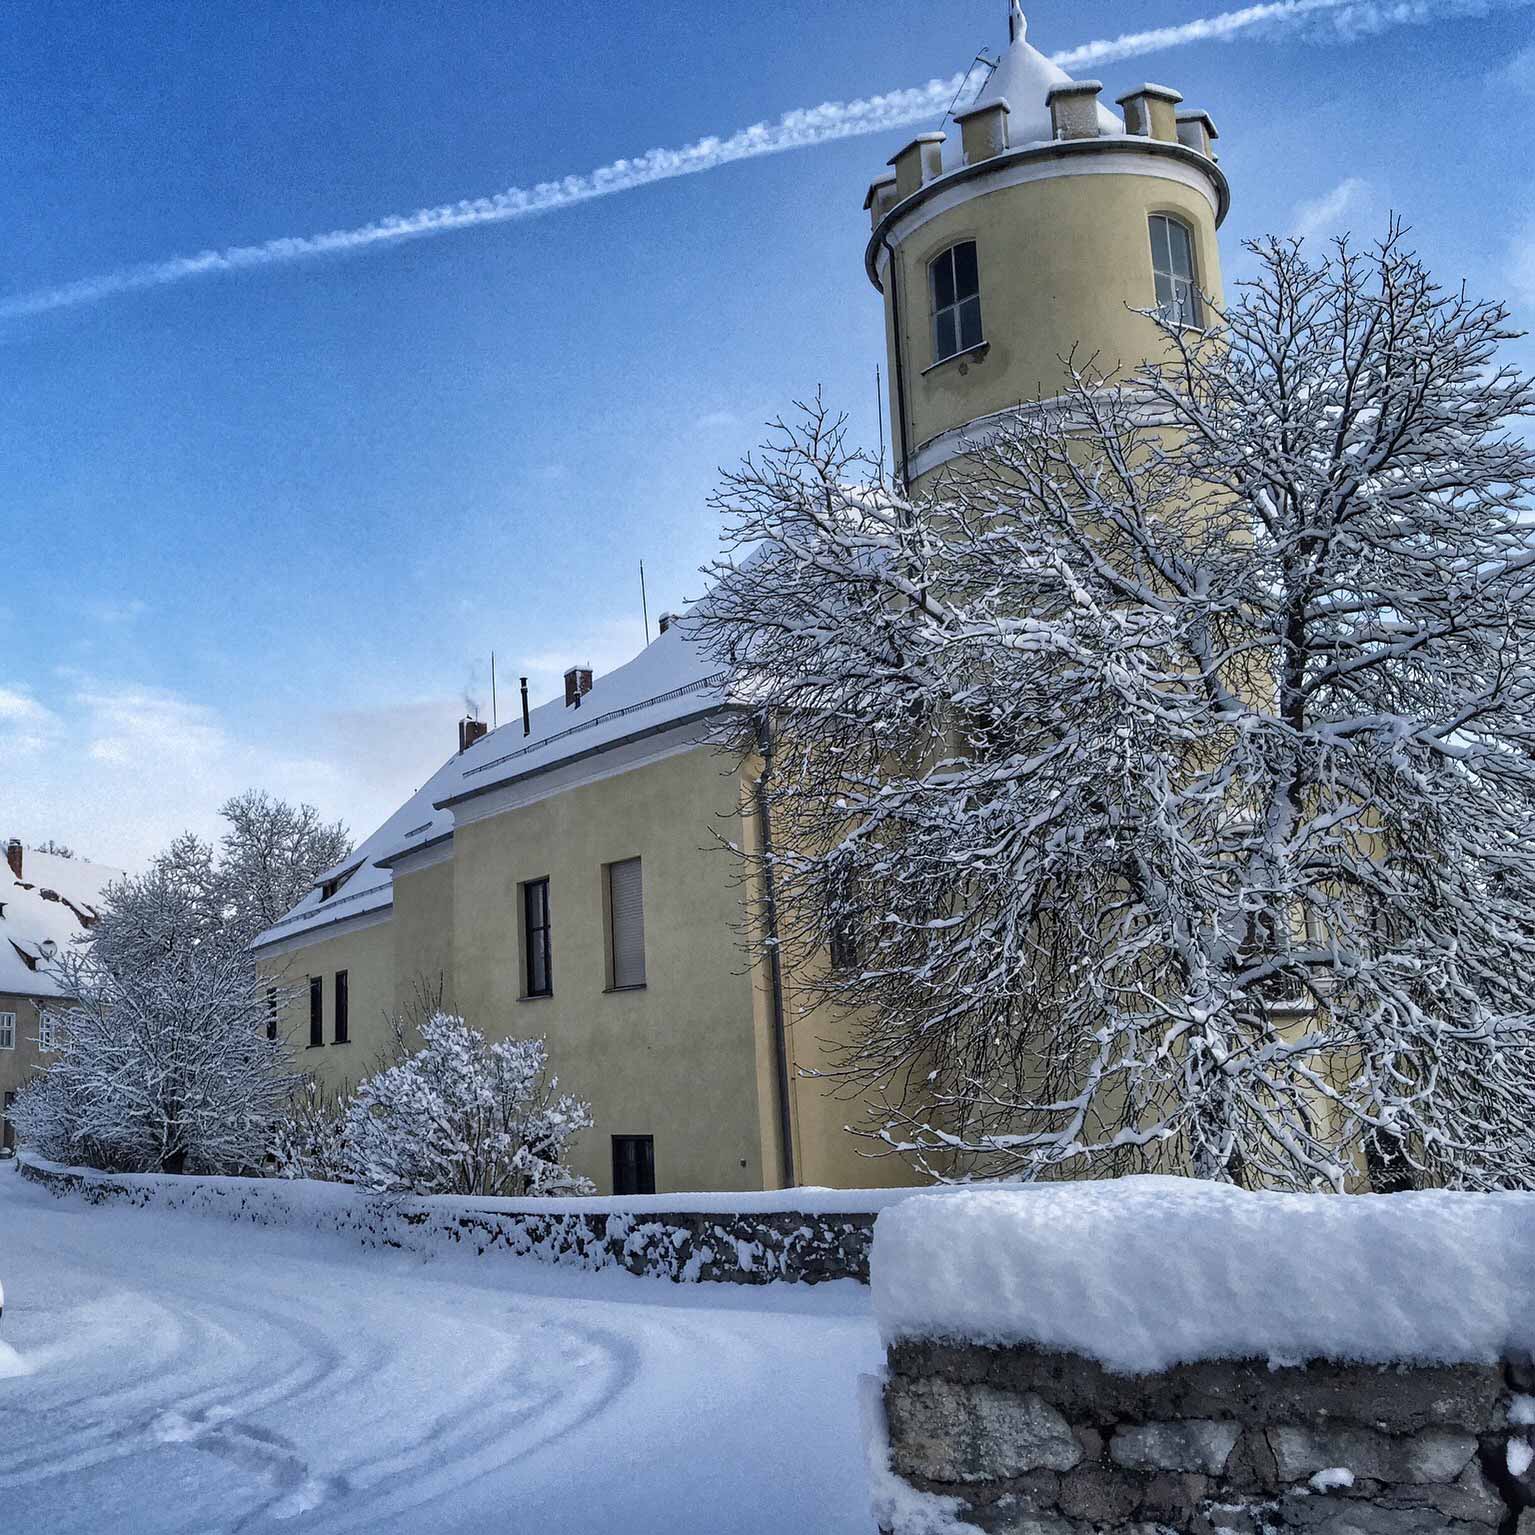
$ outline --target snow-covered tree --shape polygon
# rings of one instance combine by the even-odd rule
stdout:
[[[420,1025],[422,1048],[362,1081],[346,1108],[342,1155],[350,1178],[361,1186],[381,1192],[523,1195],[590,1191],[590,1184],[566,1166],[569,1139],[593,1123],[589,1105],[558,1091],[558,1079],[548,1073],[544,1041],[508,1039],[490,1043],[460,1017],[440,1011]]]
[[[1318,261],[1287,240],[1252,247],[1261,268],[1209,335],[1166,329],[1167,359],[1120,380],[1078,369],[1066,400],[1024,411],[914,499],[897,493],[819,404],[721,485],[728,544],[696,623],[750,709],[736,744],[760,777],[775,844],[749,861],[776,906],[777,936],[805,1006],[843,1009],[848,1042],[827,1073],[876,1099],[868,1134],[938,1175],[1042,1176],[1162,1167],[1214,1178],[1296,1187],[1534,1185],[1532,999],[1535,994],[1535,453],[1510,427],[1535,414],[1535,386],[1498,356],[1512,334],[1505,309],[1436,286],[1396,229],[1367,253],[1340,243]]]
[[[259,976],[248,949],[251,939],[329,867],[345,857],[349,844],[341,826],[323,826],[315,812],[253,793],[228,801],[222,812],[230,825],[217,848],[189,832],[176,839],[145,873],[110,884],[100,918],[52,962],[68,1001],[51,1008],[60,1048],[43,1071],[24,1087],[11,1114],[21,1136],[47,1155],[98,1165],[143,1170],[229,1172],[259,1168],[283,1102],[295,1085],[285,1040],[268,1036],[286,998],[285,988]]]
[[[110,905],[85,942],[60,955],[56,972],[72,1001],[53,1009],[62,1046],[43,1071],[23,1088],[11,1113],[22,1138],[52,1159],[134,1171],[229,1173],[259,1169],[281,1104],[292,1084],[285,1041],[268,1037],[269,1007],[238,936],[210,921],[200,890],[159,865],[145,875],[120,882],[109,892]]]

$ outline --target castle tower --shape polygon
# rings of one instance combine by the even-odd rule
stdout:
[[[1062,391],[1068,354],[1105,372],[1131,368],[1164,352],[1165,341],[1153,320],[1132,310],[1163,308],[1197,327],[1205,321],[1201,293],[1221,297],[1217,235],[1230,195],[1212,148],[1216,128],[1204,112],[1178,110],[1178,92],[1146,83],[1118,97],[1123,119],[1099,102],[1100,81],[1074,81],[1028,42],[1020,0],[1010,0],[1010,48],[975,101],[955,112],[958,143],[941,132],[919,135],[889,162],[893,169],[872,183],[866,202],[874,226],[865,257],[868,275],[885,300],[893,458],[898,475],[917,485],[1018,404],[1046,400]]]

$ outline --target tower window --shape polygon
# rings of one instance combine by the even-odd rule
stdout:
[[[981,345],[982,337],[978,276],[977,248],[975,241],[965,241],[950,247],[933,260],[929,267],[934,321],[934,361],[938,362]]]
[[[1197,328],[1204,326],[1202,304],[1197,284],[1191,231],[1183,222],[1165,215],[1153,215],[1149,220],[1157,310],[1167,324]]]

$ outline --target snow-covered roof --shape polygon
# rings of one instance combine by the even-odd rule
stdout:
[[[628,663],[597,679],[577,708],[566,706],[562,695],[530,711],[530,732],[525,738],[519,713],[464,752],[456,753],[345,861],[318,877],[315,887],[292,910],[254,941],[258,949],[390,907],[392,900],[391,860],[449,836],[455,824],[453,805],[503,783],[538,772],[642,734],[717,710],[727,700],[709,657],[687,634],[685,621],[679,619]],[[331,898],[322,901],[320,885],[356,865]]]
[[[972,103],[972,108],[1004,99],[1008,105],[1008,141],[1013,146],[1054,139],[1053,122],[1047,99],[1052,87],[1075,83],[1070,75],[1027,42],[1027,23],[1018,0],[1013,0],[1010,16],[1011,41],[1008,51]],[[1124,134],[1124,124],[1114,112],[1100,103],[1097,108],[1099,128],[1101,134]]]
[[[41,950],[50,940],[60,953],[85,932],[102,907],[102,892],[109,883],[123,877],[123,871],[83,860],[23,849],[21,878],[17,878],[9,864],[0,860],[0,994],[53,997],[62,994]]]

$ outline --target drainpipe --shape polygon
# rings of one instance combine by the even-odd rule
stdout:
[[[794,1160],[789,1077],[776,895],[776,878],[767,787],[773,764],[773,741],[765,712],[758,714],[756,721],[756,742],[762,765],[754,787],[755,808],[758,821],[763,883],[762,905],[767,941],[780,1133],[782,1150],[782,1171],[784,1187],[797,1186]]]
[[[894,360],[897,402],[897,425],[900,449],[900,474],[903,493],[910,494],[910,484],[907,457],[907,415],[903,335],[899,294],[899,283],[895,252],[887,236],[881,236],[881,245],[887,257],[894,341]]]

